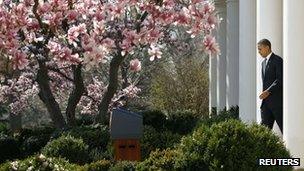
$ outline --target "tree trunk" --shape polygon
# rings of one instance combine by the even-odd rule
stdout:
[[[127,88],[129,84],[128,81],[127,76],[128,72],[128,68],[126,62],[122,62],[121,69],[121,74],[123,81],[122,85],[122,89],[126,88],[126,86]]]
[[[121,74],[123,82],[122,83],[122,87],[120,88],[124,89],[128,87],[129,86],[129,82],[127,76],[128,78],[128,65],[125,60],[123,63],[122,61],[121,70]],[[128,105],[128,101],[127,97],[123,97],[125,102],[124,106],[127,107]]]
[[[85,90],[85,89],[81,72],[82,65],[77,65],[79,66],[73,66],[74,85],[74,89],[73,90],[70,94],[69,96],[68,103],[66,110],[67,122],[69,126],[74,126],[76,125],[75,112],[76,107],[80,100]]]
[[[109,84],[102,100],[99,106],[98,107],[99,112],[97,117],[96,118],[96,122],[107,125],[109,123],[108,108],[111,101],[113,97],[117,90],[118,84],[118,75],[119,67],[123,61],[124,59],[124,57],[119,54],[121,53],[118,53],[112,60],[110,64],[109,75],[110,73],[109,80]]]
[[[59,105],[55,99],[50,87],[49,82],[50,79],[49,78],[47,69],[44,63],[40,61],[39,62],[39,67],[37,75],[37,82],[40,89],[40,91],[38,95],[45,105],[55,126],[58,128],[62,128],[66,126],[66,124],[63,116],[60,109]]]

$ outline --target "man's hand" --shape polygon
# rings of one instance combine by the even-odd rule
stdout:
[[[266,90],[262,92],[259,97],[261,99],[266,99],[270,94],[271,93],[267,90]]]

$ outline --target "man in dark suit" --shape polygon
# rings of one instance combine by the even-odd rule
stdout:
[[[273,128],[274,121],[276,121],[282,133],[283,133],[283,62],[282,58],[274,54],[271,49],[271,45],[270,41],[266,39],[263,39],[258,42],[258,53],[265,59],[262,63],[262,69],[263,91],[259,97],[262,101],[261,108],[261,114],[262,122],[260,123],[271,129]]]

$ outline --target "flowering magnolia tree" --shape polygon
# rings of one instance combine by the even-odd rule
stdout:
[[[78,105],[84,113],[97,113],[97,121],[106,122],[108,109],[117,103],[124,96],[134,97],[139,90],[132,84],[117,92],[120,80],[118,75],[120,66],[132,57],[127,67],[131,71],[137,72],[141,70],[141,63],[134,55],[136,51],[147,52],[151,61],[161,58],[162,51],[166,50],[166,42],[172,38],[169,30],[170,26],[184,26],[192,37],[203,33],[205,37],[200,46],[209,54],[215,54],[219,52],[219,47],[211,33],[216,27],[219,22],[213,3],[206,0],[76,0],[0,0],[0,49],[1,65],[9,69],[11,76],[1,80],[0,103],[8,103],[11,111],[16,114],[20,113],[27,106],[29,98],[37,94],[45,105],[56,127],[63,127],[67,124],[61,111],[65,111],[67,123],[71,125],[75,124],[75,112]],[[93,69],[103,67],[107,62],[110,66],[107,74],[109,79],[107,84],[98,79],[98,74]],[[84,73],[90,73],[97,76],[90,79],[84,77]],[[65,110],[61,108],[64,103]],[[65,99],[61,99],[65,93]]]

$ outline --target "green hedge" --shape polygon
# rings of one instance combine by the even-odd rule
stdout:
[[[89,158],[88,145],[85,144],[82,139],[78,139],[68,135],[67,136],[63,135],[57,139],[51,141],[42,149],[42,153],[47,156],[52,157],[59,157],[64,158],[68,160],[72,163],[84,164],[90,160]]]
[[[281,139],[270,130],[263,126],[255,124],[248,126],[237,120],[233,119],[214,124],[210,127],[203,124],[195,130],[192,134],[182,138],[181,143],[177,146],[170,150],[158,151],[152,152],[150,156],[144,161],[137,166],[143,170],[148,170],[152,168],[151,170],[274,170],[291,170],[291,167],[278,167],[273,166],[269,167],[259,167],[257,162],[259,158],[289,158],[290,156]]]
[[[117,162],[108,170],[113,171],[134,171],[136,170],[137,162],[127,161],[119,161]]]
[[[107,160],[98,160],[100,161],[93,162],[89,164],[84,165],[81,170],[82,171],[108,171],[112,165],[111,161]]]
[[[182,111],[177,111],[169,114],[168,117],[166,124],[166,128],[171,131],[182,135],[188,134],[193,131],[193,130],[196,126],[199,119],[198,115],[193,112],[189,110],[186,110]]]
[[[214,170],[220,169],[227,170],[255,170],[259,168],[257,164],[258,158],[268,157],[271,158],[287,158],[291,156],[285,147],[281,139],[275,135],[268,129],[263,126],[257,125],[248,126],[237,120],[227,120],[227,121],[212,125],[210,128],[204,125],[199,128],[190,136],[182,140],[179,147],[183,152],[184,156],[177,160],[180,166],[195,168],[201,165],[206,165],[209,169]],[[263,169],[274,170],[290,170],[290,167],[263,167]]]
[[[23,171],[39,171],[37,170],[44,171],[67,171],[65,170],[71,171],[75,171],[80,170],[80,166],[75,165],[69,163],[63,159],[59,158],[52,158],[46,157],[43,155],[39,155],[31,157],[23,160],[17,160],[12,162],[8,162],[1,165],[0,166],[0,170],[3,171],[10,171],[14,170]]]
[[[216,111],[216,109],[212,109],[214,110],[209,118],[202,118],[197,125],[198,126],[202,125],[203,124],[210,127],[211,125],[225,121],[232,119],[239,119],[239,110],[238,106],[234,106],[236,107],[232,107],[228,110],[225,109],[221,111],[217,114]]]
[[[17,139],[14,137],[13,136],[0,133],[0,164],[6,161],[7,160],[16,159],[14,158],[19,158],[21,152],[19,147],[20,145]]]
[[[160,131],[165,129],[166,121],[166,115],[162,112],[158,110],[150,110],[142,112],[143,120],[143,124],[149,126],[151,126],[156,129]]]
[[[143,171],[158,170],[178,170],[178,169],[175,165],[175,159],[180,157],[181,154],[179,150],[169,149],[162,150],[156,149],[158,150],[153,151],[147,159],[137,165],[136,169],[139,170]]]
[[[7,124],[3,123],[0,122],[0,134],[7,134],[8,132],[8,128]]]
[[[144,126],[144,129],[143,136],[141,139],[141,154],[143,159],[147,158],[149,156],[150,152],[156,150],[157,148],[160,149],[164,149],[172,147],[180,142],[181,136],[182,135],[172,133],[171,131],[166,131],[160,132],[158,131],[154,128],[150,126]]]
[[[174,112],[166,114],[160,111],[156,110],[150,110],[152,111],[148,111],[142,112],[143,118],[143,124],[148,126],[152,126],[154,128],[158,131],[171,131],[171,132],[183,135],[190,133],[194,129],[197,124],[199,120],[198,114],[196,114],[193,112],[189,110],[178,110]]]
[[[43,126],[45,127],[41,127],[25,128],[21,130],[21,132],[15,137],[19,139],[18,140],[20,144],[20,150],[22,154],[23,157],[29,156],[34,154],[40,152],[41,149],[47,144],[50,139],[52,135],[56,128],[48,126]]]
[[[101,150],[106,150],[110,137],[109,130],[107,126],[99,125],[92,125],[88,126],[82,126],[71,128],[73,129],[66,130],[60,134],[58,135],[70,135],[76,138],[81,138],[89,147],[89,149],[92,149],[97,148]]]

